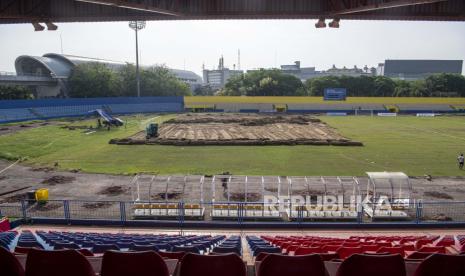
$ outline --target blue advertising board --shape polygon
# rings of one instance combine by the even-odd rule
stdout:
[[[346,100],[347,91],[346,88],[325,88],[324,93],[324,100],[326,101],[333,100],[338,101],[342,101]]]

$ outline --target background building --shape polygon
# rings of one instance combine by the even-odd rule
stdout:
[[[232,70],[224,66],[224,59],[222,56],[219,60],[218,68],[214,70],[209,70],[203,69],[203,77],[204,85],[208,85],[214,90],[218,90],[224,87],[229,78],[234,77],[232,76],[240,75],[244,73],[242,70],[236,70],[234,69]]]
[[[42,56],[31,56],[27,55],[19,56],[15,61],[15,65],[16,75],[0,76],[0,84],[12,84],[25,85],[34,87],[38,98],[57,97],[67,97],[67,81],[71,74],[75,66],[84,63],[102,63],[112,69],[117,70],[128,64],[124,62],[106,60],[102,59],[50,53]],[[193,72],[184,70],[174,69],[169,69],[179,80],[188,84],[192,91],[202,84],[202,78]]]
[[[433,74],[446,73],[450,73],[461,74],[462,72],[463,60],[386,60],[384,64],[381,62],[378,66],[378,74],[388,77],[409,80],[423,79]]]

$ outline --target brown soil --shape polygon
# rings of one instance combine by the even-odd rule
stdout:
[[[245,193],[237,193],[231,192],[230,195],[230,201],[243,202],[245,202]],[[250,202],[256,202],[261,201],[261,197],[260,194],[256,193],[248,193],[247,196],[247,201]],[[227,198],[227,194],[225,192],[224,197]]]
[[[81,206],[84,208],[89,209],[94,209],[107,208],[111,206],[113,204],[106,202],[99,202],[95,203],[85,203]]]
[[[46,184],[52,186],[59,184],[64,184],[73,182],[75,179],[75,177],[69,176],[54,175],[46,179],[41,182],[42,184]]]
[[[181,198],[182,194],[183,193],[166,193],[168,194],[162,193],[158,193],[154,195],[152,195],[152,199],[157,200],[177,200]]]
[[[0,135],[3,135],[17,132],[27,130],[33,128],[41,127],[43,126],[55,124],[59,124],[59,122],[32,122],[34,123],[22,124],[16,124],[4,126],[0,127]]]
[[[454,198],[450,195],[446,193],[435,191],[425,191],[424,194],[424,196],[433,197],[431,198],[446,199],[453,200]]]
[[[184,146],[189,145],[328,145],[351,146],[362,146],[362,143],[352,141],[342,136],[333,128],[316,118],[308,115],[283,115],[243,114],[183,114],[162,124],[159,129],[159,137],[146,140],[144,130],[128,138],[110,140],[110,143],[123,144],[155,144]]]
[[[129,191],[130,190],[126,187],[118,186],[109,186],[111,187],[107,187],[98,192],[99,195],[102,195],[115,196],[123,194]]]
[[[0,202],[1,203],[17,203],[21,201],[22,200],[27,198],[27,193],[21,193],[13,195],[3,198]]]
[[[34,167],[30,169],[31,171],[36,172],[49,172],[54,171],[54,168],[48,167]]]

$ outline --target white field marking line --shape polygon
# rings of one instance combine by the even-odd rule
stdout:
[[[0,174],[9,169],[18,163],[19,163],[20,159],[19,159],[12,164],[8,166],[0,171]]]
[[[87,135],[97,132],[95,131],[91,131],[89,132],[84,133]]]
[[[432,133],[447,137],[456,139],[465,140],[465,138],[463,137],[447,134],[442,133],[438,131],[433,130],[423,129],[412,126],[406,125],[402,125],[405,127],[414,129],[420,131],[428,133]]]

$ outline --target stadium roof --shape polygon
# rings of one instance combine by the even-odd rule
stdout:
[[[465,21],[465,1],[461,0],[305,0],[201,0],[192,1],[172,0],[41,0],[0,0],[0,23],[61,22],[127,21],[132,20],[172,20],[195,19],[300,19],[329,18],[379,20],[432,20]]]
[[[452,73],[461,74],[463,61],[461,60],[386,60],[385,63],[384,75],[389,76],[399,74],[416,74],[439,73]]]

